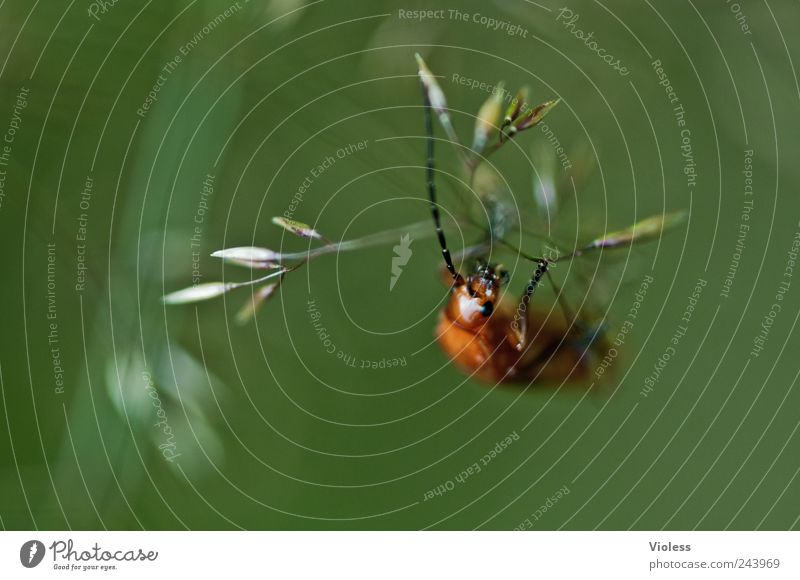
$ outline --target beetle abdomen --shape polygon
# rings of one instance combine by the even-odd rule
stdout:
[[[474,377],[489,383],[572,383],[586,380],[590,372],[591,353],[584,347],[579,348],[568,328],[535,315],[530,317],[528,326],[532,342],[521,353],[513,345],[513,338],[507,331],[510,321],[493,318],[476,330],[465,329],[441,313],[436,330],[437,339],[442,349],[461,370]]]

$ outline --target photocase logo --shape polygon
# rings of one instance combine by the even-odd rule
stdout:
[[[408,233],[400,237],[400,243],[393,247],[394,256],[392,257],[391,268],[391,275],[389,287],[391,292],[402,273],[402,269],[409,261],[413,253],[410,247],[412,241]]]
[[[27,568],[34,568],[42,561],[45,555],[45,547],[43,543],[37,540],[30,540],[23,544],[20,550],[20,560],[23,566]]]

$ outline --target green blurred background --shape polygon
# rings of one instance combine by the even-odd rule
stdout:
[[[800,526],[797,324],[800,285],[785,269],[800,220],[800,155],[795,2],[656,1],[592,2],[462,1],[457,7],[468,19],[452,18],[448,6],[422,2],[260,1],[38,2],[0,2],[0,132],[11,138],[0,212],[0,237],[7,259],[1,293],[0,521],[6,529],[475,529],[786,529]],[[451,82],[454,74],[488,83],[529,84],[534,101],[563,98],[546,122],[570,152],[588,143],[599,170],[565,199],[557,219],[546,220],[532,201],[537,149],[549,144],[542,131],[531,130],[493,158],[526,227],[579,241],[666,210],[689,210],[688,226],[658,242],[577,265],[557,276],[576,303],[585,299],[605,317],[611,337],[618,333],[645,275],[653,278],[638,317],[612,366],[614,379],[599,393],[578,389],[492,389],[460,374],[435,345],[432,332],[446,293],[436,273],[441,256],[432,236],[413,240],[413,256],[390,292],[392,244],[324,258],[287,277],[282,292],[259,313],[256,323],[240,327],[232,320],[247,291],[197,305],[164,309],[160,295],[191,284],[195,250],[204,281],[248,279],[248,271],[223,266],[207,255],[218,248],[251,244],[300,250],[308,246],[271,225],[270,216],[283,214],[312,170],[342,147],[366,141],[364,150],[343,157],[312,180],[293,216],[339,240],[429,219],[423,184],[423,126],[413,53],[418,50],[441,79],[461,139],[470,141],[474,115],[487,93]],[[440,181],[451,245],[457,250],[476,236],[455,226],[463,194],[452,149],[439,146],[438,164],[454,175]],[[698,182],[688,187],[681,129],[652,62],[659,59],[685,112]],[[407,365],[387,369],[355,369],[325,350],[306,308],[312,298],[335,349],[361,360],[403,359]],[[647,397],[642,392],[679,325],[698,278],[707,281],[686,331]],[[570,31],[580,28],[629,70],[620,75]],[[446,17],[414,21],[400,12],[444,8]],[[486,26],[482,17],[520,26],[515,36]],[[753,195],[745,195],[745,157],[752,150]],[[521,289],[529,266],[506,255]],[[487,461],[484,457],[509,436],[512,442]],[[211,174],[214,192],[203,200],[203,183]],[[137,114],[158,82],[157,100]],[[728,295],[723,290],[732,263],[737,264]],[[579,16],[569,29],[562,7]],[[764,332],[763,350],[753,355],[754,341]]]

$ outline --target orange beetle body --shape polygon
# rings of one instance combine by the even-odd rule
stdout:
[[[590,365],[603,340],[586,342],[589,334],[556,320],[556,316],[534,311],[521,311],[500,300],[501,276],[490,266],[486,266],[465,280],[459,276],[453,285],[448,303],[440,314],[435,334],[440,346],[462,371],[486,382],[495,383],[522,383],[543,382],[572,383],[586,380],[590,374]],[[526,316],[523,327],[521,316]]]

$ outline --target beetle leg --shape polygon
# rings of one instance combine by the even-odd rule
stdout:
[[[583,320],[569,304],[567,299],[559,285],[557,284],[551,271],[547,271],[547,277],[553,287],[554,292],[565,319],[569,331],[574,327],[578,332],[582,332],[586,327]]]

